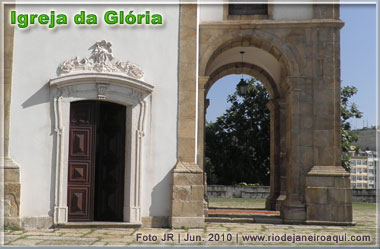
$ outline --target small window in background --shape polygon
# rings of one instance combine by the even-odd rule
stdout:
[[[230,15],[268,15],[268,5],[266,4],[229,4],[228,13]]]

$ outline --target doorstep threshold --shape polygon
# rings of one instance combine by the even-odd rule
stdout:
[[[138,228],[142,226],[142,224],[140,223],[119,222],[109,222],[96,221],[92,222],[71,222],[63,223],[56,225],[56,227],[63,228]]]

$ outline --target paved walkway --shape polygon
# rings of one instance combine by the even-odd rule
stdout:
[[[116,228],[96,229],[52,229],[38,230],[6,231],[5,238],[6,245],[23,246],[41,246],[56,245],[79,246],[120,246],[135,245],[150,246],[155,245],[159,246],[168,245],[190,245],[227,246],[250,245],[273,246],[318,245],[353,245],[358,246],[371,245],[375,245],[375,225],[367,226],[360,224],[350,227],[326,226],[289,225],[259,224],[253,223],[249,224],[223,223],[209,223],[202,229],[180,229],[176,230],[151,228],[129,229]],[[326,242],[328,235],[333,241],[333,238],[345,238],[351,240],[351,235],[363,240],[364,236],[370,236],[370,241],[364,242],[359,242],[345,241],[336,243],[335,241]],[[318,241],[302,242],[297,240],[296,236],[302,236]],[[257,241],[263,238],[258,236],[265,236],[264,241]],[[321,242],[322,238],[321,236],[325,236],[325,242]],[[170,241],[161,241],[166,238]],[[315,236],[320,236],[319,240]],[[187,238],[192,241],[186,241]]]
[[[212,246],[235,246],[242,245],[251,246],[255,245],[270,246],[323,245],[339,246],[340,245],[346,246],[351,245],[358,246],[375,245],[376,235],[376,204],[363,204],[359,203],[354,205],[354,220],[357,226],[325,226],[274,224],[246,223],[207,223],[203,229],[177,229],[175,230],[159,228],[107,228],[98,229],[76,228],[65,228],[30,230],[7,230],[5,233],[5,244],[12,246],[40,246],[56,245],[79,246],[125,246],[129,245],[138,246],[190,245],[195,246],[201,245]],[[333,240],[344,240],[336,242]]]

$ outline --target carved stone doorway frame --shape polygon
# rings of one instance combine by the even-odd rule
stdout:
[[[70,103],[75,101],[88,100],[95,100],[112,102],[126,106],[126,126],[125,169],[123,221],[131,223],[141,223],[141,169],[144,162],[142,158],[148,156],[143,141],[146,123],[150,122],[148,113],[151,105],[151,93],[153,90],[153,86],[143,81],[121,75],[104,73],[79,73],[81,74],[69,75],[50,80],[50,99],[53,118],[54,139],[53,158],[55,158],[54,166],[55,176],[54,199],[54,208],[53,221],[55,225],[67,223],[68,219],[67,194],[68,170],[69,129],[70,109]]]

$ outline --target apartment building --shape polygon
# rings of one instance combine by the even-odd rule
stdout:
[[[349,152],[351,156],[350,162],[351,164],[351,182],[352,188],[357,189],[376,189],[376,170],[378,167],[378,161],[377,157],[376,152],[372,151],[361,151],[357,152],[353,150]]]

